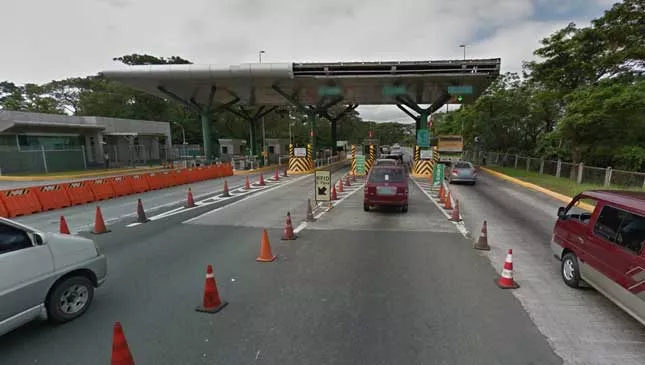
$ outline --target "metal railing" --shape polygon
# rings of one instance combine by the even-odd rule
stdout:
[[[587,166],[581,163],[564,162],[566,161],[523,156],[516,154],[497,152],[482,152],[464,151],[464,160],[470,161],[482,165],[492,165],[525,170],[539,174],[548,175],[574,181],[579,184],[588,184],[606,187],[614,186],[629,189],[645,189],[645,173],[613,169],[612,167],[604,167]]]

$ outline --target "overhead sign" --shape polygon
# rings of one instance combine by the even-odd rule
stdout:
[[[304,148],[294,148],[294,156],[297,157],[306,157],[307,155],[307,149],[303,147]]]
[[[427,129],[420,129],[418,130],[417,131],[417,146],[422,147],[429,147],[429,130]]]
[[[433,173],[433,185],[435,186],[439,186],[444,179],[445,177],[445,165],[443,164],[436,164]]]
[[[355,164],[356,174],[360,175],[364,175],[365,173],[365,156],[363,155],[356,155],[355,158]]]
[[[383,95],[388,96],[394,96],[403,95],[407,94],[407,89],[403,86],[386,86],[384,87],[383,88]]]
[[[448,93],[452,95],[468,95],[473,94],[473,87],[469,85],[465,85],[463,86],[449,86],[448,89]]]
[[[433,157],[433,151],[431,150],[420,150],[420,159],[423,160],[431,160]]]
[[[318,88],[318,92],[319,96],[339,96],[343,94],[343,91],[341,87],[337,86],[322,86]]]
[[[315,173],[315,201],[331,201],[331,171],[327,170],[317,170]]]

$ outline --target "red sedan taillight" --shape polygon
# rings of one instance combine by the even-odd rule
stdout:
[[[407,195],[408,193],[408,188],[406,187],[397,187],[397,195]]]

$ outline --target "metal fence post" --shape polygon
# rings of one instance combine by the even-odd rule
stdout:
[[[605,173],[604,183],[604,187],[606,187],[610,186],[611,182],[612,174],[613,170],[611,166],[610,166],[606,168]]]
[[[531,159],[532,158],[528,157],[526,159],[526,170],[529,171],[530,171],[530,165]]]
[[[578,166],[577,183],[580,184],[582,183],[582,178],[583,174],[584,166],[583,162],[580,162]]]
[[[561,171],[562,163],[561,159],[559,159],[557,160],[556,173],[556,177],[560,177],[561,175]]]
[[[539,174],[543,174],[544,170],[544,164],[545,162],[543,157],[540,158],[540,163]]]
[[[48,167],[47,162],[46,155],[45,151],[44,146],[41,145],[41,150],[42,156],[45,172],[48,173]]]
[[[517,169],[518,167],[519,155],[517,154],[515,154],[514,168]]]

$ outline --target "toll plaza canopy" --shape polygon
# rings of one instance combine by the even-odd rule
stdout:
[[[252,135],[255,121],[277,106],[290,105],[297,107],[309,115],[324,117],[332,121],[332,139],[335,139],[335,122],[341,116],[331,116],[328,112],[329,107],[338,104],[348,105],[347,111],[355,109],[359,105],[373,105],[394,104],[416,121],[417,129],[424,128],[429,115],[451,100],[461,103],[469,103],[475,100],[500,73],[501,60],[497,58],[434,61],[343,62],[331,63],[263,63],[232,65],[154,65],[132,66],[125,69],[105,71],[101,73],[106,78],[120,82],[147,93],[179,102],[199,112],[202,116],[205,151],[209,156],[211,136],[209,115],[213,110],[222,109],[239,114],[239,110],[230,107],[235,104],[245,107],[256,107],[255,115],[243,109],[242,116],[250,122]],[[419,107],[430,104],[427,108]]]

